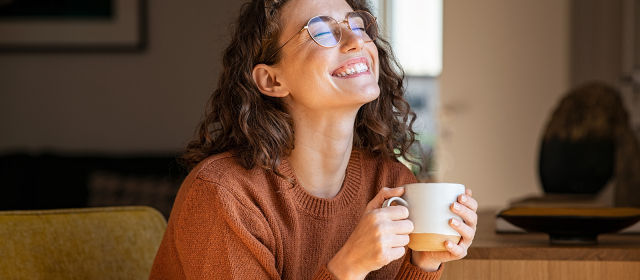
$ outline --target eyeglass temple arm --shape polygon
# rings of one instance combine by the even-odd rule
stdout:
[[[377,17],[374,17],[374,21],[371,22],[364,28],[367,29],[371,26],[370,25],[377,21]]]
[[[298,35],[303,31],[307,29],[308,29],[308,25],[306,26],[305,26],[293,36],[288,40],[280,47],[275,51],[274,52],[266,61],[268,61],[279,52],[280,48],[281,49],[294,38]]]

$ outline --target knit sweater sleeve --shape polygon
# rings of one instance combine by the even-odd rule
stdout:
[[[200,179],[196,179],[186,195],[180,211],[174,234],[177,251],[186,279],[280,279],[273,251],[273,235],[268,229],[266,220],[256,207],[252,208],[247,205],[243,205],[233,193],[215,183]]]
[[[404,279],[421,280],[436,280],[440,279],[443,272],[444,263],[442,263],[437,271],[431,272],[427,272],[412,264],[411,259],[412,249],[407,249],[403,263],[397,275],[396,280]]]

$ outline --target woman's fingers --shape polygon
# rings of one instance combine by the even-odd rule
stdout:
[[[381,208],[384,201],[388,199],[393,197],[400,196],[404,193],[404,188],[402,187],[390,188],[385,188],[387,187],[381,189],[375,197],[368,203],[367,207],[366,212],[376,209]]]
[[[368,219],[364,223],[369,223],[374,226],[372,230],[376,231],[378,236],[384,236],[407,235],[413,231],[414,227],[412,221],[406,219],[408,216],[408,210],[403,206],[391,206],[386,208],[376,209],[364,219]]]
[[[445,246],[447,250],[451,255],[452,260],[460,259],[464,258],[467,254],[467,249],[471,244],[475,235],[475,230],[470,227],[461,221],[455,218],[454,218],[449,221],[450,226],[456,230],[461,236],[460,243],[456,244],[450,241],[445,241]]]
[[[471,244],[475,236],[475,230],[466,224],[459,220],[455,218],[454,218],[449,221],[449,223],[453,229],[454,228],[461,236],[461,240],[459,244],[460,245],[466,247],[464,248],[468,248]]]
[[[407,208],[403,206],[390,206],[388,207],[382,208],[374,210],[373,214],[374,213],[380,216],[377,218],[384,219],[388,219],[392,221],[403,220],[409,217],[409,212]]]
[[[451,205],[451,211],[459,216],[463,219],[464,223],[475,229],[477,225],[477,221],[478,217],[476,212],[462,204],[455,202]]]
[[[394,248],[399,247],[403,247],[409,244],[410,239],[408,234],[401,234],[399,235],[395,235],[391,237],[388,246]]]
[[[450,254],[451,260],[455,260],[464,258],[465,257],[467,253],[467,249],[464,247],[460,245],[454,243],[450,241],[446,241],[445,243],[445,247]]]
[[[407,235],[414,231],[414,226],[412,222],[413,221],[407,220],[397,220],[399,221],[395,221],[392,223],[393,229],[393,233],[399,235]]]
[[[478,202],[467,193],[459,196],[457,201],[461,204],[465,205],[466,206],[470,209],[474,211],[477,211],[478,206]],[[470,189],[469,192],[470,194]]]
[[[405,252],[406,254],[406,249],[402,246],[398,246],[400,247],[395,247],[390,249],[389,252],[390,252],[389,255],[390,260],[389,260],[386,262],[387,264],[392,261],[399,259],[404,256]]]

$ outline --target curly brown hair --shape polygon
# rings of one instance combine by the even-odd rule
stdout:
[[[278,48],[278,39],[280,35],[279,10],[288,0],[253,0],[242,5],[240,16],[235,24],[235,31],[230,43],[223,53],[223,69],[218,82],[218,87],[209,98],[205,119],[199,123],[196,139],[189,143],[182,158],[182,162],[189,170],[209,156],[228,151],[233,152],[242,166],[250,170],[256,166],[276,171],[283,157],[288,156],[293,148],[293,120],[282,99],[261,94],[252,77],[252,70],[255,65],[263,63],[269,65],[277,64],[281,58],[280,52],[273,55]],[[412,158],[408,156],[409,149],[416,141],[412,127],[416,117],[404,97],[405,90],[403,86],[404,72],[395,59],[389,44],[385,39],[378,37],[374,42],[378,50],[380,67],[379,84],[380,94],[377,99],[362,106],[357,114],[354,131],[354,146],[397,161],[397,157]],[[370,11],[366,0],[346,0],[353,10],[361,10]]]

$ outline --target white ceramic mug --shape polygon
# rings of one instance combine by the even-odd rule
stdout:
[[[462,219],[451,211],[451,204],[457,201],[458,196],[465,193],[465,186],[460,184],[444,183],[414,183],[401,186],[405,189],[402,197],[394,197],[387,200],[383,203],[383,207],[389,207],[393,201],[408,208],[409,214],[408,219],[412,221],[415,229],[410,234],[410,241],[408,245],[412,250],[419,251],[447,251],[444,245],[447,240],[457,244],[461,238],[460,234],[449,225],[449,221],[453,218]]]

